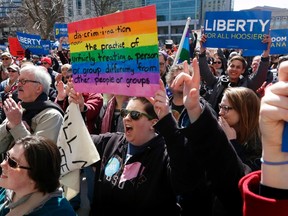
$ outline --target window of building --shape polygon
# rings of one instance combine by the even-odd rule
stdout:
[[[68,3],[68,17],[72,17],[73,15],[73,2],[71,1],[67,1]]]
[[[76,3],[77,16],[78,15],[82,15],[82,0],[77,0]]]
[[[86,15],[90,15],[91,13],[91,0],[85,0],[85,1]]]

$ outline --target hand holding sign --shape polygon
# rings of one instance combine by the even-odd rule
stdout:
[[[269,57],[269,55],[271,47],[272,42],[271,37],[270,35],[264,35],[262,42],[262,43],[267,44],[267,47],[264,51],[262,55],[262,57]]]

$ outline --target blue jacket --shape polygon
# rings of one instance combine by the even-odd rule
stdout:
[[[72,207],[66,198],[63,197],[61,193],[56,192],[53,196],[45,202],[40,204],[39,206],[32,210],[33,211],[28,214],[24,214],[26,215],[33,216],[65,216],[75,216],[77,215],[74,211]],[[6,200],[6,189],[1,187],[0,192],[0,216],[3,216],[9,213],[10,209],[8,207],[4,206],[3,205]]]

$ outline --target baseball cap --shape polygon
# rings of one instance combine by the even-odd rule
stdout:
[[[41,63],[45,62],[49,64],[51,66],[52,65],[52,61],[51,58],[47,57],[42,57],[41,59]]]
[[[5,56],[9,58],[12,58],[11,54],[8,52],[3,52],[1,55],[1,57]]]
[[[41,58],[37,55],[32,55],[32,58]]]
[[[7,69],[9,69],[9,68],[13,70],[14,71],[18,71],[16,72],[20,73],[20,67],[19,66],[15,64],[11,64],[10,67],[9,65]]]

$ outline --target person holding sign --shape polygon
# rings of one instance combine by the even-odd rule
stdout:
[[[62,45],[65,39],[65,37],[60,37],[59,42],[59,44],[57,50],[57,55],[59,56],[60,60],[63,65],[66,64],[71,64],[70,51],[70,50],[63,48]]]
[[[72,102],[79,105],[79,108],[88,130],[90,134],[97,133],[98,129],[95,122],[99,118],[99,114],[101,109],[103,105],[103,96],[99,93],[80,93],[75,91],[71,76],[72,76],[72,71],[69,78],[68,79],[66,84],[61,80],[58,81],[56,85],[57,91],[57,97],[55,101],[66,113],[69,105]],[[87,193],[89,202],[92,202],[93,193],[94,175],[94,171],[92,166],[88,166],[83,168],[84,172],[86,176],[87,184]],[[80,208],[81,202],[80,191],[75,197],[70,200],[70,202],[75,210]],[[72,70],[72,66],[70,64],[69,67]]]
[[[247,63],[245,59],[241,56],[237,55],[231,58],[228,62],[228,67],[225,75],[219,77],[215,77],[210,71],[206,59],[206,49],[203,44],[206,42],[207,38],[204,33],[201,38],[200,45],[199,63],[200,71],[201,76],[206,83],[206,85],[213,89],[208,101],[212,106],[214,110],[218,113],[219,111],[218,105],[222,99],[224,89],[228,87],[240,86],[246,87],[251,89],[255,92],[263,84],[267,77],[267,73],[269,68],[269,55],[271,44],[271,39],[270,35],[265,35],[262,42],[267,44],[267,48],[263,51],[260,64],[257,72],[252,76],[248,76],[244,77],[242,76],[247,68]]]
[[[93,141],[100,155],[100,161],[96,163],[96,168],[94,194],[94,200],[91,209],[90,215],[118,215],[120,211],[124,211],[125,215],[134,215],[136,211],[138,215],[152,215],[158,213],[162,215],[172,215],[179,216],[179,208],[177,204],[176,195],[171,186],[171,179],[174,179],[173,174],[173,165],[169,163],[169,159],[165,145],[165,142],[162,136],[158,134],[154,127],[158,121],[158,117],[151,103],[145,97],[131,97],[126,107],[120,111],[123,120],[124,132],[105,133],[98,135],[92,135]]]

